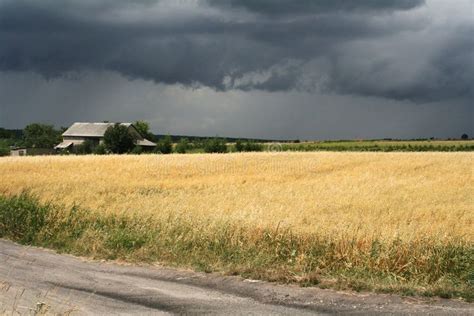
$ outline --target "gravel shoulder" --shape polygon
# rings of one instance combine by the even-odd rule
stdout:
[[[393,295],[349,293],[315,288],[305,288],[244,279],[239,277],[200,273],[154,266],[127,265],[114,262],[97,262],[68,255],[61,255],[51,251],[34,247],[22,246],[9,241],[0,239],[0,315],[15,312],[22,314],[46,313],[79,315],[96,314],[151,314],[155,315],[180,314],[208,314],[245,315],[332,314],[391,314],[474,315],[474,304],[459,301],[436,298],[404,297]]]

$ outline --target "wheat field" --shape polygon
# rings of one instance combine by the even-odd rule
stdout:
[[[212,155],[193,155],[89,156],[67,156],[4,158],[0,160],[0,192],[8,195],[17,194],[26,189],[36,194],[44,201],[51,201],[69,206],[74,204],[105,212],[152,214],[159,217],[178,213],[192,218],[230,221],[248,226],[269,227],[282,226],[297,231],[324,234],[345,234],[409,239],[434,236],[443,239],[461,238],[470,241],[474,239],[474,218],[473,153],[320,153],[267,153]]]
[[[344,289],[366,290],[474,299],[474,248],[473,153],[342,153],[328,152],[306,153],[266,153],[163,155],[13,157],[0,158],[0,237],[100,259],[117,259],[135,262],[158,262],[162,264],[241,275],[252,278]]]

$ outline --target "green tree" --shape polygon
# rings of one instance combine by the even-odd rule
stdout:
[[[207,153],[223,153],[227,152],[227,147],[226,143],[227,143],[226,139],[215,137],[216,138],[209,139],[205,142],[204,147],[204,151]]]
[[[7,142],[5,141],[0,141],[0,156],[6,156],[10,155],[10,149]]]
[[[251,141],[247,141],[243,146],[243,151],[250,152],[256,152],[263,151],[263,146],[262,144]]]
[[[168,154],[172,153],[173,147],[173,145],[172,140],[170,135],[167,135],[159,140],[155,149],[155,152],[163,154]]]
[[[26,126],[24,130],[24,142],[26,147],[43,148],[52,148],[61,141],[61,132],[54,129],[53,125],[50,125],[34,123]]]
[[[15,134],[11,131],[3,128],[0,128],[0,139],[11,139],[15,138]]]
[[[104,144],[107,150],[113,153],[117,153],[119,154],[126,153],[130,151],[135,147],[134,140],[132,136],[129,132],[127,127],[118,123],[115,124],[107,129],[104,135]]]
[[[143,137],[149,140],[154,141],[156,140],[156,138],[150,131],[149,123],[145,121],[139,120],[133,123],[133,124],[138,131],[141,135]]]
[[[237,140],[236,144],[235,145],[235,150],[238,152],[252,152],[263,151],[263,145],[259,143],[252,141],[246,140],[248,141],[242,142],[241,140]]]
[[[461,139],[464,140],[468,140],[469,138],[468,134],[464,134],[466,133],[462,134]]]
[[[188,145],[188,150],[193,150],[204,151],[204,147],[205,141],[198,138],[191,139]]]
[[[236,141],[235,146],[235,151],[240,152],[242,152],[244,148],[241,140],[240,139]]]
[[[187,138],[181,138],[176,147],[176,152],[179,153],[183,154],[186,153],[189,148],[189,142]]]

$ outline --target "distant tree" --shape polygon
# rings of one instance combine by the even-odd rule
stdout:
[[[114,125],[109,127],[106,131],[104,135],[104,144],[106,149],[111,152],[120,154],[129,152],[135,147],[134,140],[132,136],[129,132],[127,127],[123,125],[117,123]]]
[[[189,142],[187,138],[181,138],[176,147],[176,152],[179,153],[183,154],[186,153],[189,147]]]
[[[3,128],[0,128],[0,139],[8,139],[15,138],[15,134],[11,131]]]
[[[155,152],[158,153],[164,154],[168,154],[172,153],[173,147],[173,145],[172,140],[170,135],[167,135],[159,140],[155,149]]]
[[[154,141],[155,139],[155,137],[150,131],[149,123],[145,121],[141,120],[139,120],[133,123],[133,124],[138,131],[141,135],[143,137],[148,139],[149,140]]]
[[[10,155],[10,149],[6,141],[0,141],[0,156],[6,156]]]
[[[263,151],[263,145],[259,143],[251,141],[247,141],[243,146],[243,151],[250,152],[256,152]]]
[[[53,126],[44,124],[33,123],[26,126],[24,130],[24,142],[26,147],[41,148],[52,148],[61,141],[61,135],[60,131],[55,130]]]
[[[241,140],[239,139],[238,139],[235,144],[235,151],[240,152],[242,152],[244,149],[244,147]]]
[[[464,140],[468,140],[469,138],[468,134],[464,133],[463,135],[462,133],[461,139]]]
[[[199,150],[204,149],[205,141],[205,140],[197,138],[195,138],[188,144],[189,146],[189,148],[191,148],[195,150]]]
[[[221,138],[215,137],[216,138],[209,139],[205,142],[204,147],[204,151],[207,153],[223,153],[227,152],[227,149],[226,140]]]
[[[264,146],[260,143],[258,143],[254,141],[247,140],[244,142],[243,143],[240,139],[236,142],[235,149],[237,152],[254,152],[263,151]]]

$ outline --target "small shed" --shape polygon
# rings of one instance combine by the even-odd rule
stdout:
[[[12,148],[10,151],[10,156],[26,156],[27,154],[27,148]]]

